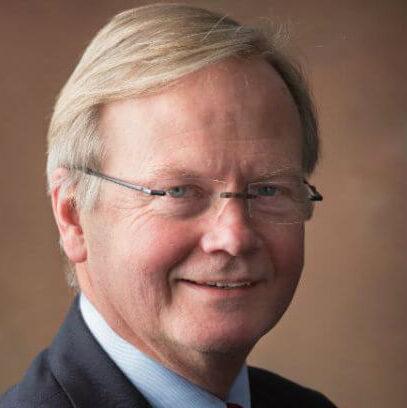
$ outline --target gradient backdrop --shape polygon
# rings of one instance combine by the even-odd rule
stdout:
[[[348,0],[344,1],[322,0],[217,1],[203,0],[188,3],[209,7],[252,24],[270,18],[288,23],[292,33],[293,50],[306,65],[319,110],[323,142],[323,160],[313,179],[326,198],[307,227],[306,268],[294,302],[280,324],[260,342],[250,359],[251,363],[267,368],[324,392],[341,407],[402,408],[407,407],[407,317],[406,195],[407,157],[407,0]],[[63,264],[59,255],[57,236],[45,190],[46,131],[55,96],[73,69],[82,51],[95,32],[116,12],[148,2],[117,0],[0,0],[0,178],[1,182],[0,209],[0,392],[19,379],[32,358],[50,341],[62,320],[72,298],[64,283]]]

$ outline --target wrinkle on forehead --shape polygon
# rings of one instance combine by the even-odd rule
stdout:
[[[180,162],[175,165],[173,164],[163,164],[159,166],[150,166],[144,175],[146,180],[163,179],[178,179],[201,178],[205,178],[222,181],[230,181],[237,178],[247,182],[265,180],[271,179],[277,176],[294,176],[301,177],[303,173],[302,169],[294,166],[275,163],[261,167],[256,167],[256,170],[251,177],[235,177],[237,172],[233,171],[234,177],[222,176],[222,172],[213,171],[212,167],[208,166],[207,167],[206,171],[202,172],[194,168],[192,169],[181,164]],[[211,172],[207,172],[207,169],[212,170]],[[243,168],[246,166],[243,163]]]
[[[210,127],[215,121],[232,124],[237,115],[241,115],[240,121],[250,120],[246,117],[247,108],[250,107],[254,110],[264,110],[264,102],[268,101],[268,106],[272,111],[276,120],[288,109],[290,115],[297,116],[297,110],[290,94],[285,84],[269,63],[261,59],[241,60],[231,59],[208,67],[186,76],[177,82],[175,86],[165,89],[161,93],[143,96],[133,99],[133,110],[137,109],[144,118],[143,127],[152,132],[165,126],[175,133],[182,133],[195,130],[193,122],[197,122],[201,125]],[[129,100],[122,100],[110,104],[104,107],[103,118],[108,117],[111,107],[124,105]],[[252,92],[256,92],[257,98],[250,98]],[[203,104],[200,97],[203,91],[205,95]],[[174,108],[180,115],[174,115]]]
[[[162,150],[151,160],[146,160],[141,163],[139,168],[143,171],[137,171],[133,174],[142,174],[143,182],[159,178],[163,179],[186,178],[207,178],[227,181],[231,180],[248,181],[264,180],[277,174],[296,175],[302,175],[302,170],[296,152],[289,149],[285,151],[278,149],[274,154],[270,154],[270,150],[254,143],[254,148],[251,152],[246,143],[242,141],[234,141],[220,145],[215,144],[209,148],[197,148],[197,145],[189,146],[174,146],[166,150],[166,154],[162,154]]]
[[[185,77],[174,86],[158,94],[118,101],[104,107],[101,122],[108,152],[108,160],[113,161],[112,167],[118,166],[117,162],[120,155],[136,173],[163,166],[179,165],[179,167],[223,171],[228,167],[239,166],[248,168],[256,163],[263,166],[268,161],[272,162],[270,171],[289,166],[296,167],[301,160],[301,127],[297,109],[282,80],[269,64],[262,60],[242,61],[231,60],[211,66]]]

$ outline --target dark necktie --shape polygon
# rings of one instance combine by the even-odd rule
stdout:
[[[232,403],[228,403],[226,404],[227,408],[242,408],[240,405]]]

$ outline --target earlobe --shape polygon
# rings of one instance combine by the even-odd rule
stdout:
[[[78,209],[76,205],[74,196],[70,194],[63,194],[61,190],[60,184],[58,181],[65,177],[67,169],[57,169],[53,176],[53,184],[56,186],[52,188],[51,193],[52,206],[54,215],[60,235],[60,240],[66,255],[71,262],[76,263],[80,263],[85,261],[87,257],[86,244],[80,220]]]

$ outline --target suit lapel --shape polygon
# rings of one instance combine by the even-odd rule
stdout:
[[[49,356],[51,369],[55,377],[69,398],[74,408],[112,407],[119,408],[151,408],[140,392],[133,386],[96,341],[84,322],[79,309],[77,296],[62,326],[49,350]]]
[[[249,367],[249,376],[251,399],[251,408],[294,408],[290,404],[281,397],[281,394],[276,387],[277,381],[273,381],[274,374],[268,373],[267,381],[261,370],[259,370],[253,367]]]

